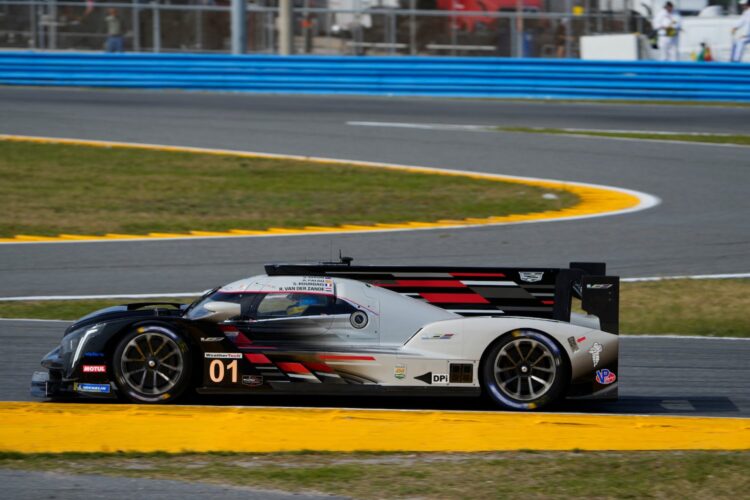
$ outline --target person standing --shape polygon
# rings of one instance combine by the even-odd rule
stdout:
[[[106,51],[109,52],[123,52],[124,42],[123,44],[122,24],[117,9],[113,8],[108,9],[108,14],[105,18],[107,28]]]
[[[740,5],[742,5],[743,11],[741,16],[732,29],[732,34],[734,38],[732,47],[731,62],[741,62],[744,51],[746,45],[750,44],[750,0],[741,0]]]
[[[653,28],[658,32],[658,44],[660,51],[660,59],[663,61],[678,61],[679,32],[681,28],[681,18],[678,13],[674,11],[674,5],[668,1],[662,10],[658,12],[653,21]]]

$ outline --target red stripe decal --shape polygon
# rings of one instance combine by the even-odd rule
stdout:
[[[577,340],[578,343],[580,343],[586,340],[586,338],[584,335],[583,337],[579,337]]]
[[[397,284],[386,284],[385,287],[418,287],[427,288],[431,287],[448,288],[465,288],[466,286],[459,281],[455,280],[397,280]]]
[[[252,341],[246,337],[243,333],[239,332],[238,332],[234,340],[235,345],[240,348],[250,346],[252,343]]]
[[[271,364],[271,361],[263,354],[255,354],[247,353],[243,356],[250,362],[256,364]]]
[[[462,294],[440,293],[420,293],[421,296],[429,302],[434,303],[442,303],[489,304],[489,301],[480,295],[476,294]]]
[[[319,355],[318,357],[323,360],[341,360],[364,361],[374,361],[375,359],[374,357],[370,356],[346,355]]]
[[[334,370],[324,363],[314,363],[310,362],[305,364],[307,367],[312,370],[321,372],[330,373],[334,372]]]
[[[294,362],[280,362],[276,364],[282,371],[290,373],[305,374],[310,374],[310,372],[305,366],[300,363]]]
[[[541,300],[542,304],[547,305],[551,305],[555,303],[555,301],[553,300]]]
[[[470,273],[449,273],[455,277],[505,277],[505,274],[501,273],[483,273],[479,272],[475,273],[468,272]]]

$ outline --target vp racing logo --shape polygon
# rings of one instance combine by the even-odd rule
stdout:
[[[613,384],[616,380],[616,374],[607,369],[600,369],[602,370],[597,370],[596,375],[596,380],[598,384],[605,385]]]

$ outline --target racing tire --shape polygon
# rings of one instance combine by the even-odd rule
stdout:
[[[489,348],[482,367],[481,378],[485,391],[493,402],[504,409],[521,410],[537,410],[542,409],[559,400],[563,394],[570,378],[569,362],[567,356],[554,340],[541,332],[518,329],[504,336]]]
[[[192,378],[192,357],[187,343],[176,333],[170,329],[155,325],[142,326],[126,334],[119,342],[113,356],[113,372],[120,394],[132,402],[141,403],[161,404],[171,402],[179,398],[189,386]]]

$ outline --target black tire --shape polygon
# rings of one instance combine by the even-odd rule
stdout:
[[[112,361],[115,380],[121,395],[133,402],[139,403],[162,404],[175,401],[188,389],[192,376],[192,357],[187,343],[174,331],[158,325],[150,325],[137,328],[124,336],[117,345]]]
[[[553,339],[540,332],[520,329],[505,335],[489,348],[483,362],[481,376],[484,390],[497,405],[505,409],[522,410],[537,410],[542,409],[559,400],[562,396],[570,378],[570,367],[567,356]]]

